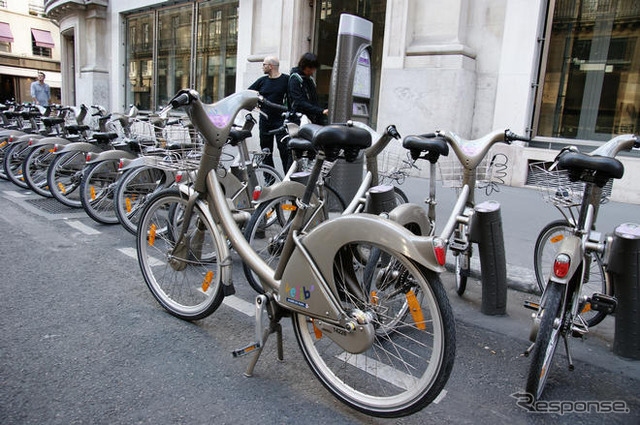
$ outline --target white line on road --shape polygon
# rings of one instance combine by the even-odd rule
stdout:
[[[248,316],[253,317],[255,316],[255,307],[252,303],[245,301],[238,297],[232,295],[224,298],[223,303],[228,306]],[[125,255],[129,257],[137,260],[137,250],[133,248],[127,247],[123,248],[118,248],[118,251]],[[156,266],[164,264],[164,263],[157,259],[151,258],[151,266]]]
[[[65,221],[65,223],[69,225],[71,227],[87,235],[92,235],[101,234],[101,232],[76,220],[73,220],[69,221]]]
[[[18,192],[14,191],[4,191],[4,194],[16,198],[26,198],[27,196]]]
[[[445,390],[443,389],[438,396],[434,399],[433,403],[435,404],[439,404],[440,400],[441,402],[447,394],[447,390]]]
[[[351,365],[389,383],[405,390],[412,388],[415,384],[416,378],[390,366],[371,358],[361,354],[353,355],[347,353],[343,353],[335,357],[341,360],[345,361]]]

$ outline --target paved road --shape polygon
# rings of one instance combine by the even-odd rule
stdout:
[[[80,212],[63,209],[53,213],[46,212],[33,195],[17,190],[8,182],[0,181],[0,264],[2,288],[0,324],[4,334],[0,343],[0,415],[3,424],[138,423],[166,424],[183,423],[193,424],[250,422],[306,424],[335,423],[421,424],[426,423],[615,423],[636,424],[640,422],[640,362],[622,359],[612,354],[613,320],[608,318],[585,342],[573,341],[576,371],[568,372],[562,355],[558,356],[546,393],[546,400],[621,400],[630,413],[612,414],[532,414],[518,407],[512,395],[522,389],[529,361],[520,355],[527,346],[528,313],[519,306],[527,294],[510,290],[506,317],[490,317],[479,314],[479,285],[472,283],[464,299],[453,294],[451,275],[444,273],[443,280],[455,312],[457,325],[457,356],[452,376],[439,402],[410,417],[394,420],[371,419],[342,406],[316,381],[301,357],[289,324],[285,321],[285,363],[277,362],[274,344],[268,345],[252,379],[241,376],[248,359],[232,360],[230,351],[249,342],[254,332],[250,311],[253,295],[235,266],[237,296],[210,317],[192,324],[181,321],[164,312],[147,291],[134,258],[133,237],[120,228],[97,225]],[[504,189],[510,200],[519,193]]]

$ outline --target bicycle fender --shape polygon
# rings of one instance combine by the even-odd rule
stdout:
[[[424,208],[418,205],[410,203],[402,204],[393,209],[388,215],[390,220],[396,222],[404,227],[409,229],[413,232],[423,236],[431,235],[431,225],[429,221],[428,216]]]
[[[36,142],[31,145],[32,147],[36,147],[50,145],[65,145],[70,143],[70,141],[66,139],[58,137],[45,137],[40,139]]]
[[[31,140],[36,140],[45,136],[34,134],[25,134],[18,137],[19,138],[14,138],[12,143],[28,142]]]
[[[576,271],[582,262],[583,258],[582,243],[580,238],[574,235],[567,235],[562,241],[556,256],[560,254],[565,254],[569,256],[570,262],[569,270],[565,277],[562,278],[558,277],[552,272],[550,276],[550,281],[565,285],[570,282]]]
[[[139,157],[132,153],[126,151],[120,150],[109,150],[101,152],[94,157],[92,156],[91,160],[86,163],[91,164],[95,163],[109,160],[132,159]]]
[[[316,272],[299,246],[296,247],[285,269],[281,280],[280,303],[289,309],[301,312],[308,315],[336,321],[340,320],[339,313],[329,297],[338,298],[333,269],[334,260],[341,246],[354,242],[360,242],[376,244],[396,254],[403,255],[428,269],[439,273],[445,270],[437,261],[433,247],[433,237],[415,235],[398,223],[369,214],[362,213],[338,217],[322,223],[301,238],[300,242],[313,262],[326,285],[322,284],[316,276]],[[332,292],[328,296],[327,291]]]
[[[64,145],[62,149],[57,150],[55,153],[57,154],[71,152],[102,152],[103,150],[95,145],[87,142],[75,142]]]
[[[122,167],[123,171],[130,169],[149,166],[152,167],[156,167],[161,159],[162,158],[150,156],[144,156],[142,157],[137,157],[133,159],[127,164]]]

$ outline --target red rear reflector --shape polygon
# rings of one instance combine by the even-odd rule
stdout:
[[[433,247],[436,259],[441,266],[445,265],[446,259],[446,245],[442,239],[438,238],[434,238],[433,241]]]
[[[180,182],[182,179],[183,175],[181,174],[177,174],[175,179],[176,183],[180,183]]]
[[[86,160],[87,162],[91,160],[91,153],[88,153],[86,156]]]
[[[261,195],[262,191],[262,187],[260,186],[256,186],[253,192],[253,196],[252,197],[254,201],[257,201]]]
[[[564,278],[568,273],[570,265],[570,257],[565,254],[559,254],[556,258],[554,264],[554,273],[557,277]]]
[[[121,159],[119,162],[118,168],[121,169],[124,165],[124,161]]]

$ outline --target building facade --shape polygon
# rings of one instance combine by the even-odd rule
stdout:
[[[618,134],[640,132],[640,0],[385,0],[215,0],[205,1],[47,0],[46,13],[60,24],[64,103],[100,103],[114,110],[124,110],[130,103],[151,111],[160,108],[180,87],[193,87],[209,102],[249,86],[261,73],[261,62],[266,55],[279,56],[283,73],[288,71],[305,51],[317,52],[322,65],[317,74],[318,91],[323,102],[327,100],[339,15],[346,12],[367,18],[374,23],[371,64],[373,77],[371,110],[373,124],[379,128],[394,123],[404,136],[446,128],[468,138],[479,137],[496,128],[507,128],[533,137],[533,143],[496,147],[510,158],[506,183],[519,187],[528,183],[530,162],[552,160],[560,147],[572,143],[587,151]],[[635,183],[640,177],[640,159],[634,155],[622,157],[626,170],[624,179],[614,185],[613,200],[640,203],[640,189]]]
[[[60,103],[60,89],[61,85],[59,32],[56,24],[44,16],[44,0],[0,0],[0,102],[14,99],[19,102],[31,102],[30,89],[30,84],[36,80],[37,72],[42,71],[46,76],[46,83],[50,85],[51,91],[51,103]]]

